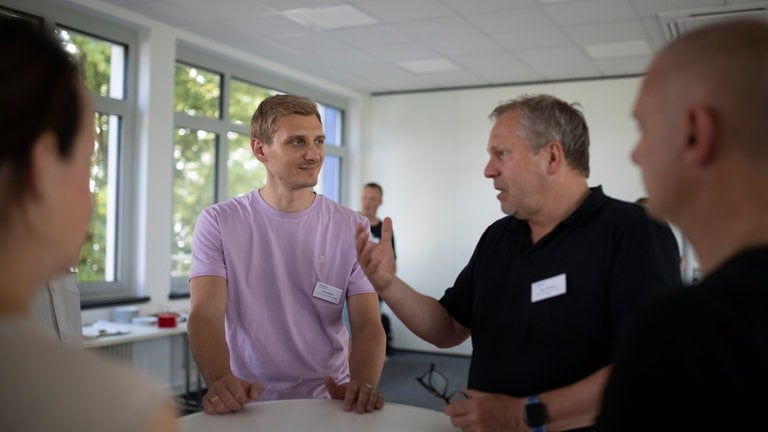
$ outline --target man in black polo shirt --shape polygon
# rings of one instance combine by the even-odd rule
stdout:
[[[368,243],[368,233],[360,226],[357,235],[358,256],[363,269],[385,302],[411,331],[437,347],[453,347],[471,336],[473,347],[466,400],[453,400],[445,409],[454,426],[467,430],[589,430],[594,425],[618,337],[631,313],[655,295],[681,286],[678,245],[670,229],[654,223],[640,206],[607,197],[600,187],[589,188],[588,128],[581,112],[573,106],[549,95],[520,97],[497,107],[490,116],[495,120],[488,144],[489,161],[483,174],[492,181],[503,211],[508,215],[492,224],[482,235],[468,264],[440,300],[419,294],[394,274],[394,260],[390,246],[391,220],[385,219],[380,244]]]

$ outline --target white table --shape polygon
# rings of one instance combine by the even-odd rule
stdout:
[[[223,415],[211,415],[201,412],[181,417],[178,421],[183,432],[283,432],[400,432],[407,431],[430,432],[455,432],[447,415],[441,412],[417,407],[385,402],[384,407],[380,410],[363,414],[343,411],[343,401],[326,399],[301,399],[259,402],[249,404],[240,412]]]
[[[156,324],[150,325],[105,323],[110,325],[110,329],[126,331],[126,334],[102,336],[90,339],[84,339],[82,344],[85,349],[103,347],[164,337],[187,333],[187,329],[186,322],[177,323],[177,327],[169,328],[158,328]],[[84,332],[90,326],[83,326]]]

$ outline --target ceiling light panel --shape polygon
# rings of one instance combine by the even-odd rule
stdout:
[[[327,30],[374,24],[379,23],[376,19],[362,12],[358,9],[350,5],[340,5],[327,7],[306,9],[296,9],[283,12],[284,15],[310,28],[317,30]]]
[[[408,61],[399,62],[398,65],[407,70],[414,73],[424,74],[429,73],[442,72],[458,70],[460,68],[450,61],[440,58],[435,58],[431,59],[427,59]]]

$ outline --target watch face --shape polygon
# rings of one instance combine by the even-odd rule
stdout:
[[[543,426],[546,422],[546,413],[545,408],[543,404],[539,402],[535,403],[530,403],[525,406],[525,422],[527,426],[532,428],[539,427]]]

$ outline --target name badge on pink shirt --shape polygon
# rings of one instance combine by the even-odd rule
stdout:
[[[314,289],[313,296],[322,300],[335,304],[339,304],[343,291],[343,290],[334,287],[320,282],[317,282]]]

